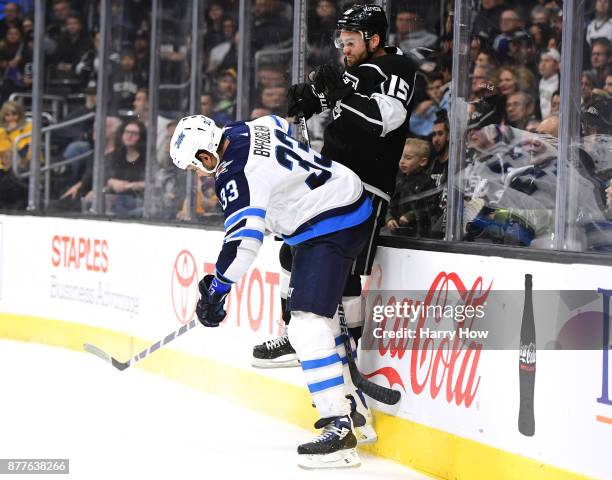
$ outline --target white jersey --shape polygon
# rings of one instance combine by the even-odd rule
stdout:
[[[230,143],[217,170],[216,179],[216,191],[224,212],[226,237],[217,264],[217,276],[222,282],[233,283],[240,279],[256,256],[266,230],[282,238],[287,244],[296,245],[313,238],[357,225],[368,219],[372,211],[370,199],[365,195],[362,183],[358,176],[345,166],[324,158],[318,153],[290,136],[290,126],[284,119],[271,115],[249,122],[238,122],[227,127],[224,134]]]

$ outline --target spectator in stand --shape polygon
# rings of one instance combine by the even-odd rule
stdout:
[[[24,209],[27,198],[27,180],[20,179],[15,176],[12,169],[14,147],[17,149],[19,171],[23,171],[28,168],[31,157],[31,136],[17,139],[21,135],[31,133],[32,129],[31,121],[26,120],[23,106],[18,102],[6,101],[0,110],[0,208],[15,209]]]
[[[54,0],[52,8],[53,15],[51,20],[47,22],[47,33],[50,39],[56,42],[58,41],[60,36],[65,30],[67,20],[72,12],[69,0]]]
[[[287,88],[284,86],[277,86],[275,87],[266,87],[261,92],[260,104],[265,108],[270,110],[276,114],[281,114],[283,117],[286,110],[286,102]]]
[[[224,113],[216,114],[217,105],[215,101],[214,96],[210,93],[205,93],[201,95],[201,101],[200,105],[201,109],[200,113],[214,120],[217,125],[223,125],[233,121]]]
[[[80,211],[82,207],[81,200],[86,198],[90,203],[93,196],[92,188],[93,178],[93,155],[88,157],[85,163],[85,169],[81,177],[64,192],[58,200],[52,202],[51,208],[59,210],[74,211]],[[116,117],[106,117],[105,124],[105,148],[104,153],[105,157],[109,156],[115,148],[116,133],[122,122]],[[92,148],[95,143],[95,129],[92,134]]]
[[[548,44],[551,34],[549,25],[534,23],[528,27],[528,33],[531,37],[533,41],[534,47],[537,55],[549,48]]]
[[[7,32],[10,27],[14,27],[19,28],[21,31],[23,27],[21,17],[21,9],[18,3],[10,2],[5,4],[4,11],[4,18],[0,22],[0,38],[4,38]]]
[[[561,102],[560,91],[555,91],[557,92],[554,92],[551,98],[551,108],[550,115],[559,115],[560,104]]]
[[[30,33],[31,31],[33,35],[34,29],[34,24],[33,19],[32,17],[28,15],[29,16],[24,16],[21,25],[24,36]]]
[[[595,17],[588,25],[586,33],[586,41],[590,47],[594,38],[606,38],[612,42],[612,20],[610,10],[610,0],[595,0]]]
[[[318,0],[314,14],[309,17],[308,24],[308,49],[307,64],[315,66],[328,63],[336,63],[338,60],[338,53],[334,46],[329,40],[333,35],[336,28],[336,24],[338,16],[337,6],[333,0]]]
[[[533,98],[528,94],[524,92],[519,92],[512,94],[507,98],[506,105],[506,117],[509,125],[520,130],[526,130],[527,125],[533,116],[534,108]]]
[[[217,106],[215,112],[219,118],[223,118],[225,121],[221,122],[222,126],[235,120],[236,95],[237,87],[236,79],[237,80],[236,70],[232,69],[228,69],[223,72],[217,77],[216,86],[215,98]]]
[[[472,75],[471,89],[471,93],[473,98],[478,98],[484,96],[486,91],[492,89],[494,84],[491,79],[491,70],[483,66],[478,66],[474,68]]]
[[[208,93],[201,94],[200,107],[200,113],[207,117],[212,118],[213,113],[216,106],[212,94]]]
[[[583,71],[581,75],[581,105],[583,106],[588,105],[591,101],[593,90],[595,86],[596,78],[592,71]]]
[[[59,78],[77,81],[76,68],[78,63],[86,51],[88,51],[92,46],[89,35],[84,31],[81,19],[76,15],[69,15],[65,24],[65,31],[61,33],[57,41],[57,47],[50,67],[55,69],[53,74],[54,80]],[[74,91],[78,90],[75,87]]]
[[[75,66],[75,72],[82,86],[84,87],[92,81],[96,83],[99,63],[100,32],[95,32],[92,37],[92,42],[89,49],[84,52]],[[113,69],[120,63],[120,55],[114,51],[109,54],[109,59]]]
[[[542,5],[535,5],[531,11],[530,16],[531,14],[531,23],[534,25],[550,25],[551,14],[552,12],[547,8]]]
[[[438,43],[438,37],[434,34],[426,30],[424,24],[423,20],[416,10],[405,9],[398,12],[396,18],[396,33],[390,36],[389,43],[398,46],[405,54],[411,50],[423,47],[432,49],[436,47]]]
[[[522,26],[522,20],[514,9],[508,9],[503,11],[500,17],[499,28],[501,33],[494,38],[493,47],[501,59],[508,59],[510,55],[510,45],[516,33]]]
[[[449,151],[450,131],[447,113],[446,111],[439,112],[433,127],[432,138],[432,145],[434,154],[427,171],[435,185],[436,189],[441,191],[437,194],[435,202],[438,208],[433,209],[430,235],[434,238],[443,238],[446,230],[447,200],[447,184]]]
[[[560,55],[558,51],[554,49],[548,49],[541,56],[538,68],[541,78],[539,84],[539,100],[541,117],[545,118],[549,116],[551,112],[551,100],[554,93],[560,89],[560,77],[559,73]]]
[[[160,61],[159,68],[160,70],[159,75],[161,83],[172,83],[177,84],[182,82],[187,69],[187,46],[184,39],[180,33],[177,33],[176,29],[181,29],[180,25],[169,24],[162,33],[159,53]],[[171,100],[174,95],[166,95],[159,100],[167,99]]]
[[[553,11],[551,23],[552,26],[551,35],[549,39],[548,48],[554,48],[561,52],[562,39],[563,21],[562,13],[562,9],[557,9],[559,10]]]
[[[144,79],[140,73],[136,68],[134,52],[130,51],[126,51],[121,54],[120,64],[113,71],[110,81],[112,93],[111,106],[111,111],[115,114],[129,110],[133,104],[136,93],[140,88],[144,87]]]
[[[480,99],[486,99],[487,103],[491,104],[495,106],[496,111],[504,111],[505,105],[505,97],[500,92],[497,85],[495,74],[492,73],[489,68],[481,67],[475,67],[472,76],[472,82],[471,86],[472,90],[471,99],[473,101]]]
[[[500,94],[506,97],[521,90],[519,86],[518,76],[514,69],[505,67],[499,71],[498,76],[498,87]]]
[[[606,38],[596,38],[592,40],[591,59],[592,72],[594,75],[595,80],[593,86],[597,88],[603,87],[606,78],[609,73],[612,73],[612,42]]]
[[[515,66],[519,66],[527,69],[534,75],[537,73],[537,50],[532,38],[525,30],[518,30],[515,34],[511,41],[509,57],[509,63]]]
[[[106,158],[107,164],[106,168],[107,178],[105,191],[106,195],[106,211],[121,217],[135,218],[142,216],[143,208],[143,198],[145,183],[146,145],[146,126],[138,120],[129,120],[118,130],[117,148]]]
[[[493,52],[486,50],[480,50],[478,54],[474,63],[475,67],[482,67],[487,68],[491,71],[495,70],[499,68],[499,64]]]
[[[612,73],[609,73],[606,77],[606,79],[604,85],[604,89],[607,93],[608,95],[612,96]]]
[[[25,42],[21,30],[17,27],[9,27],[4,38],[0,42],[0,73],[5,79],[10,81],[11,85],[19,82],[20,78],[23,74],[20,70],[21,61],[25,46]],[[3,85],[3,92],[5,89]]]
[[[220,203],[216,195],[214,185],[214,179],[210,177],[197,177],[196,203],[195,212],[201,222],[203,216],[210,214],[221,214]],[[177,220],[185,220],[187,217],[187,200],[183,201],[181,210],[176,215]]]
[[[223,22],[225,13],[221,4],[217,2],[213,2],[208,7],[205,16],[206,29],[203,37],[204,51],[207,55],[216,46],[227,40],[224,31]]]
[[[423,197],[423,193],[435,188],[435,184],[426,171],[430,158],[430,147],[428,142],[418,139],[410,138],[406,141],[399,164],[394,193],[390,201],[386,221],[387,227],[392,233],[410,236],[425,237],[429,235],[431,220],[430,212],[435,197]]]
[[[235,21],[232,18],[228,17],[222,21],[223,40],[210,50],[206,72],[210,75],[214,75],[222,64],[228,63],[227,68],[237,65],[236,49],[235,46],[237,42],[237,30]]]
[[[262,88],[271,87],[286,86],[288,79],[286,65],[278,64],[264,64],[258,69],[256,74],[258,83],[258,87]]]
[[[252,43],[253,53],[270,45],[276,45],[292,38],[292,24],[289,18],[284,15],[283,3],[278,0],[255,0],[253,11]]]
[[[442,75],[435,73],[428,76],[427,94],[429,98],[419,103],[413,111],[410,118],[410,131],[416,135],[425,137],[431,134],[437,115],[440,110],[449,110],[448,99],[443,102],[443,80]]]
[[[474,22],[473,30],[475,34],[483,38],[494,39],[500,32],[499,28],[501,15],[504,10],[504,0],[483,0],[480,11],[477,15]]]
[[[525,130],[528,132],[532,133],[536,133],[538,128],[539,128],[540,123],[541,123],[539,119],[534,117],[531,117],[529,121],[527,123]]]
[[[470,43],[469,56],[470,65],[475,65],[479,54],[484,47],[483,39],[474,35],[471,39]]]

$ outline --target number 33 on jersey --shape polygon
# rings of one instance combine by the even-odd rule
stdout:
[[[233,284],[246,271],[245,264],[255,256],[266,230],[283,238],[286,243],[295,245],[312,238],[360,224],[371,215],[371,202],[365,195],[362,183],[355,173],[346,167],[323,157],[316,151],[292,138],[289,124],[283,119],[270,115],[253,121],[231,124],[224,130],[224,135],[230,142],[217,170],[215,184],[217,194],[224,212],[226,233],[223,248],[217,263],[217,275]]]

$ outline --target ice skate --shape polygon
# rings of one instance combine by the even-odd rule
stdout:
[[[298,465],[303,468],[308,469],[340,468],[355,467],[359,466],[361,462],[356,451],[357,440],[352,429],[352,419],[347,415],[337,417],[319,419],[315,424],[315,428],[324,430],[310,442],[298,446]]]
[[[258,368],[273,368],[294,367],[299,366],[300,363],[295,351],[290,342],[287,333],[287,326],[284,326],[281,336],[266,341],[259,345],[256,345],[253,349],[253,353],[252,366]]]

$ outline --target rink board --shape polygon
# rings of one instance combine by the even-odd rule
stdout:
[[[602,351],[538,351],[535,401],[536,434],[526,438],[517,429],[518,401],[518,351],[484,351],[468,360],[452,362],[429,355],[374,350],[361,353],[362,370],[382,385],[392,383],[402,391],[402,402],[393,408],[377,405],[379,442],[368,450],[443,478],[578,478],[582,475],[603,478],[612,477],[612,460],[607,452],[612,433],[612,407],[607,390],[608,379],[603,377]],[[0,216],[0,337],[42,343],[80,350],[83,342],[93,343],[124,360],[193,318],[199,277],[213,269],[223,232],[114,222],[7,216]],[[216,394],[267,414],[307,427],[316,419],[298,369],[263,371],[248,367],[251,345],[278,332],[279,304],[278,242],[266,239],[255,265],[233,289],[228,302],[228,320],[218,329],[196,328],[138,365],[144,369]],[[386,290],[428,290],[442,275],[450,289],[470,288],[479,282],[505,289],[522,290],[524,273],[532,273],[535,279],[546,279],[550,288],[612,288],[612,269],[598,266],[552,264],[499,258],[380,248],[370,288]]]

